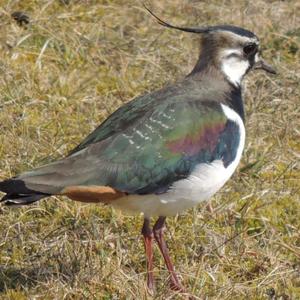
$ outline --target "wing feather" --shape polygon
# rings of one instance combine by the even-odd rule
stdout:
[[[20,179],[24,180],[27,188],[47,193],[57,193],[67,186],[86,185],[109,186],[119,191],[134,194],[163,193],[176,181],[187,177],[199,163],[208,163],[216,159],[222,159],[224,164],[228,164],[235,156],[235,145],[239,141],[232,137],[238,136],[238,126],[231,121],[227,119],[219,103],[210,101],[207,102],[187,99],[187,101],[183,102],[158,105],[133,122],[124,129],[96,142],[90,143],[81,149],[62,160],[21,175]]]

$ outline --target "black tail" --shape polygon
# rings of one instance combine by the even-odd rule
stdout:
[[[26,187],[24,181],[21,180],[16,178],[11,178],[0,182],[0,191],[1,191],[7,194],[0,200],[0,201],[7,205],[11,206],[16,205],[27,205],[37,201],[45,197],[50,196],[50,194],[47,194],[31,190]]]

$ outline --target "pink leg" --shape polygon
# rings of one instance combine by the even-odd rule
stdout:
[[[153,273],[153,247],[152,249],[153,234],[152,230],[149,225],[150,225],[150,220],[147,218],[145,218],[142,230],[144,241],[145,250],[147,262],[147,286],[150,292],[153,293],[155,288],[154,278]]]
[[[153,228],[154,237],[156,241],[163,256],[166,265],[170,275],[170,279],[171,289],[183,292],[185,290],[184,289],[179,280],[176,274],[172,263],[169,254],[168,248],[163,236],[163,234],[165,222],[166,217],[159,217]]]

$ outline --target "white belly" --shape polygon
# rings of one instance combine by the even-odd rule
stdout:
[[[143,213],[146,217],[157,216],[170,216],[192,207],[198,203],[207,200],[215,194],[225,183],[232,175],[240,161],[244,146],[245,140],[245,130],[243,122],[237,113],[228,107],[223,105],[222,106],[223,110],[227,118],[235,122],[239,125],[240,133],[240,140],[235,159],[225,168],[221,160],[216,160],[208,164],[199,164],[187,178],[175,182],[166,193],[155,195],[130,195],[114,201],[111,203],[114,207],[133,213]]]

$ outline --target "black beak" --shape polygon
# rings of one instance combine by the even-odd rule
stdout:
[[[254,64],[253,69],[261,69],[269,73],[273,74],[277,74],[276,69],[275,71],[274,67],[267,63],[261,58]]]

